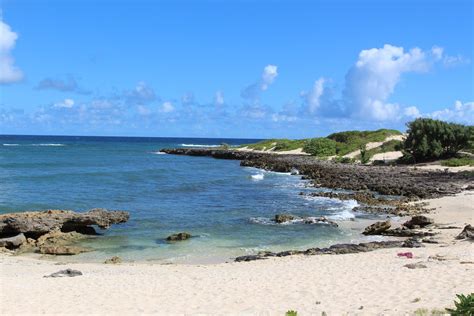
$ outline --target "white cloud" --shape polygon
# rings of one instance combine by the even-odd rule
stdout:
[[[267,90],[269,85],[271,85],[275,79],[278,75],[278,68],[276,65],[272,65],[270,64],[265,67],[263,72],[262,74],[261,87],[262,91]]]
[[[23,75],[22,71],[15,66],[13,57],[11,55],[11,51],[14,47],[18,37],[17,33],[12,31],[9,25],[0,20],[0,83],[4,84],[16,82],[22,79]]]
[[[127,91],[124,92],[128,102],[130,103],[139,104],[148,103],[155,100],[157,98],[154,89],[146,84],[145,82],[141,81],[139,82],[138,82],[134,89]]]
[[[362,118],[382,121],[394,118],[398,114],[399,107],[397,104],[387,103],[388,98],[390,97],[399,81],[402,74],[410,72],[422,72],[428,70],[429,66],[424,52],[417,47],[405,52],[403,47],[398,47],[385,44],[383,48],[375,48],[361,51],[358,59],[356,63],[349,71],[346,76],[345,88],[343,93],[351,114]]]
[[[464,103],[458,100],[457,100],[451,108],[441,109],[443,110],[436,111],[427,115],[430,117],[446,121],[450,121],[469,124],[470,125],[474,124],[474,101]]]
[[[437,46],[433,46],[431,50],[431,52],[435,60],[441,60],[443,56],[444,50],[444,48],[442,47]]]
[[[73,107],[75,103],[73,99],[64,99],[63,101],[57,102],[53,104],[53,107],[56,108],[71,108]]]
[[[214,103],[216,106],[220,106],[224,105],[225,102],[223,92],[221,91],[217,91],[215,94],[214,99]]]
[[[138,113],[143,116],[147,116],[151,114],[151,110],[147,107],[145,106],[139,105],[137,108]]]
[[[316,80],[312,88],[309,92],[303,92],[301,93],[304,98],[305,96],[305,100],[307,105],[307,109],[310,114],[314,114],[317,111],[321,104],[321,96],[322,96],[324,92],[324,88],[325,80],[324,78],[318,78],[320,79]]]
[[[421,114],[418,108],[414,106],[412,106],[404,108],[403,115],[410,118],[417,118],[421,116]]]
[[[175,109],[172,103],[168,101],[165,102],[164,101],[160,109],[160,112],[167,113],[173,112]]]
[[[272,114],[271,119],[272,117],[272,121],[277,122],[295,122],[298,118],[295,116],[288,115],[284,114],[276,113],[274,114]]]

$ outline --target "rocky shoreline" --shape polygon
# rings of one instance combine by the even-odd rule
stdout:
[[[402,216],[413,216],[410,221],[404,223],[401,227],[391,228],[390,220],[375,223],[366,228],[363,234],[399,237],[403,239],[355,244],[338,244],[325,248],[311,248],[303,251],[295,250],[283,251],[278,253],[268,252],[261,252],[255,255],[246,255],[235,258],[236,262],[260,260],[272,257],[282,257],[292,255],[308,255],[339,254],[365,252],[383,248],[396,248],[403,247],[414,248],[423,247],[423,243],[437,243],[432,228],[435,224],[428,218],[419,214],[429,213],[431,209],[426,208],[425,203],[413,203],[419,199],[436,198],[448,195],[453,195],[473,188],[474,176],[471,172],[448,173],[448,172],[419,170],[402,166],[371,166],[352,164],[343,164],[319,160],[311,156],[297,155],[279,155],[267,153],[232,150],[201,148],[176,148],[174,149],[164,149],[160,151],[168,154],[211,157],[218,159],[226,159],[241,160],[240,166],[254,167],[270,171],[281,172],[288,172],[295,175],[301,175],[303,179],[309,179],[314,187],[344,190],[340,192],[327,192],[323,191],[308,193],[300,192],[300,195],[316,196],[344,200],[355,200],[359,202],[358,211],[368,213]],[[292,220],[292,214],[284,214],[284,220]],[[274,220],[279,223],[279,214]]]
[[[52,210],[33,212],[23,212],[4,214],[0,215],[0,250],[7,251],[14,251],[18,253],[32,252],[44,254],[57,255],[73,255],[92,250],[74,245],[78,241],[92,235],[98,235],[93,226],[96,226],[101,229],[107,229],[112,225],[126,222],[129,218],[129,213],[124,211],[109,211],[105,209],[92,209],[83,213],[64,210]]]
[[[274,154],[234,150],[199,148],[175,148],[159,150],[167,154],[212,157],[218,159],[224,159],[241,160],[241,166],[254,167],[270,171],[281,172],[296,172],[306,179],[310,179],[315,187],[319,187],[368,192],[376,192],[383,195],[401,196],[411,200],[434,198],[458,193],[468,186],[474,184],[474,176],[472,172],[464,172],[452,173],[440,171],[430,171],[411,168],[404,166],[371,166],[352,164],[344,164],[318,160],[311,156],[299,155],[278,155]]]

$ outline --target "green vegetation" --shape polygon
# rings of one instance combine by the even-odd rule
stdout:
[[[435,316],[446,315],[446,312],[442,310],[434,309],[431,310],[431,311],[425,308],[418,308],[414,313],[415,316]]]
[[[403,149],[404,155],[403,160],[409,162],[420,162],[453,157],[462,149],[471,146],[474,136],[474,127],[451,123],[425,118],[420,118],[408,123],[408,136],[404,143]]]
[[[243,145],[250,149],[257,150],[268,150],[272,149],[276,151],[287,151],[305,147],[306,140],[299,140],[279,139],[269,139],[271,140],[266,140],[253,144]]]
[[[338,156],[333,159],[334,162],[340,163],[344,163],[346,164],[351,163],[355,163],[355,159],[354,158],[344,157],[340,157]]]
[[[286,312],[285,315],[286,316],[297,316],[298,313],[296,312],[298,311],[290,310]]]
[[[474,159],[469,157],[464,157],[462,158],[453,158],[441,161],[441,165],[449,167],[469,166],[474,166]]]
[[[337,142],[337,146],[336,151],[337,155],[342,156],[357,150],[368,143],[373,142],[381,142],[385,140],[389,136],[401,135],[401,132],[396,130],[386,129],[381,129],[374,131],[350,131],[331,134],[327,138],[331,139]]]
[[[446,310],[449,314],[453,316],[457,316],[474,315],[474,293],[471,293],[466,296],[467,295],[460,294],[456,295],[459,301],[454,300],[455,308],[453,309],[447,308]]]
[[[336,155],[336,149],[337,143],[333,140],[326,138],[314,138],[309,140],[308,140],[303,148],[303,151],[310,154],[314,156],[322,157],[326,157]]]
[[[367,153],[366,145],[362,145],[360,148],[360,159],[362,164],[365,164],[369,162],[370,158]]]
[[[402,150],[403,144],[403,142],[398,140],[389,140],[381,145],[381,146],[367,150],[366,154],[369,159],[373,157],[376,154]],[[361,159],[360,155],[356,156],[356,158],[360,160]]]

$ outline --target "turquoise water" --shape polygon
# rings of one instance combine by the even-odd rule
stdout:
[[[356,205],[354,201],[341,201],[322,198],[309,198],[298,195],[300,191],[316,190],[307,187],[307,183],[296,176],[240,167],[238,161],[158,154],[159,148],[195,145],[217,145],[224,142],[234,145],[252,142],[256,140],[220,139],[129,138],[75,137],[0,136],[0,213],[30,210],[55,209],[67,209],[82,211],[97,207],[130,211],[130,221],[102,232],[102,236],[93,238],[84,243],[97,250],[67,259],[100,261],[117,254],[125,260],[160,260],[174,262],[197,262],[224,261],[236,256],[266,250],[304,249],[358,238],[352,230],[324,225],[307,225],[299,223],[276,225],[269,220],[279,213],[289,213],[305,216],[326,216],[338,220],[347,221],[355,215],[350,210]],[[163,241],[170,233],[188,231],[195,237],[187,241],[171,244]]]

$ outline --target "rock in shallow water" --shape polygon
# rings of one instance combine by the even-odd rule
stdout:
[[[173,234],[171,235],[166,238],[167,241],[181,241],[186,240],[192,237],[192,235],[186,232],[179,232],[181,233]]]
[[[121,258],[117,256],[112,256],[114,257],[105,260],[104,263],[107,264],[117,264],[122,262],[122,259]]]
[[[280,223],[279,224],[288,222],[294,220],[296,217],[290,214],[276,214],[274,220],[276,223]]]
[[[42,254],[55,255],[76,255],[82,253],[91,251],[90,249],[82,247],[72,246],[43,246],[39,248],[39,252]]]
[[[125,223],[129,218],[129,213],[122,211],[109,211],[105,209],[93,209],[84,213],[77,213],[72,211],[58,210],[52,210],[36,212],[26,212],[12,213],[0,215],[0,235],[22,233],[28,236],[39,236],[54,230],[61,230],[65,226],[69,232],[76,229],[82,229],[91,225],[96,225],[102,229],[108,229],[112,224]]]

